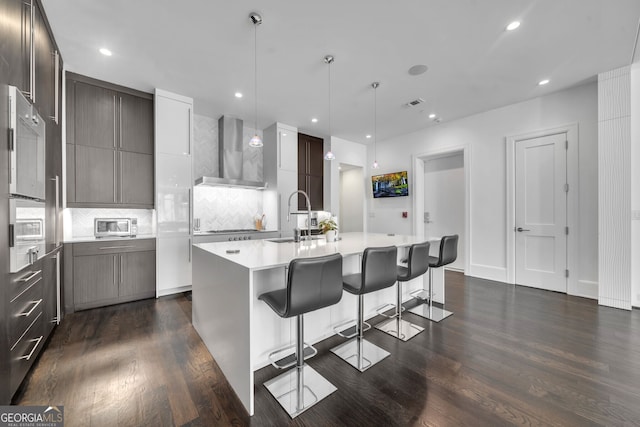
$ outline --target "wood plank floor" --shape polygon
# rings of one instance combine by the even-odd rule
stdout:
[[[65,405],[66,426],[172,426],[287,426],[481,426],[516,425],[539,426],[640,426],[640,311],[627,312],[598,306],[595,301],[523,287],[515,287],[446,272],[448,307],[456,314],[438,324],[410,314],[405,317],[427,329],[408,342],[401,342],[373,328],[365,334],[367,339],[392,353],[390,357],[362,374],[328,351],[344,340],[335,336],[317,345],[319,354],[307,362],[336,386],[339,390],[292,421],[261,384],[280,373],[271,367],[256,372],[256,415],[249,418],[191,325],[191,303],[182,295],[80,312],[67,316],[54,334],[14,402],[18,404],[46,404]]]

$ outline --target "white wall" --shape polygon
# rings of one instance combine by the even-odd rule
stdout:
[[[631,234],[631,259],[632,301],[632,305],[636,307],[640,307],[640,260],[640,227],[640,62],[636,62],[631,68],[631,207],[632,211]]]
[[[465,228],[465,190],[464,157],[461,152],[454,155],[425,161],[424,166],[425,171],[424,176],[424,198],[425,212],[429,212],[431,222],[425,225],[425,236],[438,236],[458,234],[459,238],[458,245],[459,249],[457,259],[448,267],[464,271],[465,262],[463,249],[466,243]]]
[[[340,196],[339,225],[340,232],[360,232],[364,231],[364,224],[363,211],[365,204],[363,172],[363,167],[358,167],[347,170],[342,170],[340,174]]]
[[[595,82],[450,122],[444,122],[417,132],[378,142],[377,149],[380,167],[375,174],[405,170],[409,171],[411,183],[415,186],[415,180],[423,177],[413,177],[413,157],[429,151],[469,145],[470,159],[470,255],[468,275],[506,282],[506,149],[505,138],[510,135],[516,135],[577,122],[579,131],[579,224],[580,246],[578,280],[592,284],[597,282],[598,245],[597,152],[597,86]],[[412,219],[401,219],[401,211],[407,211],[411,214],[413,194],[410,187],[410,198],[374,199],[367,193],[370,211],[368,231],[412,234]],[[373,161],[371,149],[367,166]]]
[[[325,162],[325,210],[330,211],[335,215],[339,215],[340,209],[340,175],[339,164],[343,163],[355,166],[362,167],[365,172],[367,169],[367,146],[362,144],[334,137],[331,137],[331,148],[336,158],[330,162]],[[368,222],[366,204],[363,213],[363,223],[364,231],[368,229],[367,220]],[[363,181],[363,188],[367,189],[367,181],[370,177],[364,172]],[[326,190],[327,188],[331,189],[328,196]],[[327,199],[329,199],[330,203],[327,208]],[[369,192],[365,190],[365,198]]]

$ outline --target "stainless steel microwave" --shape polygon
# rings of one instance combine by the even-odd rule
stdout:
[[[37,261],[39,257],[44,255],[45,251],[45,203],[40,201],[17,198],[9,198],[10,214],[9,238],[10,258],[10,272],[17,272]]]
[[[45,200],[45,121],[41,118],[36,110],[16,87],[9,86],[9,99],[10,121],[9,133],[10,141],[9,192],[13,195],[41,200]]]
[[[94,223],[94,235],[99,238],[110,237],[132,237],[137,235],[137,218],[95,218]]]

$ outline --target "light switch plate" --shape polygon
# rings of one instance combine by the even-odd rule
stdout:
[[[632,220],[636,220],[636,221],[640,220],[640,210],[632,210]]]

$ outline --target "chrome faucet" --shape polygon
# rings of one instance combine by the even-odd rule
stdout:
[[[288,202],[287,221],[290,221],[290,217],[291,199],[295,194],[301,193],[306,199],[308,211],[308,217],[307,221],[308,229],[307,239],[311,239],[311,207],[310,200],[306,192],[302,190],[297,190],[292,192],[289,197]]]

